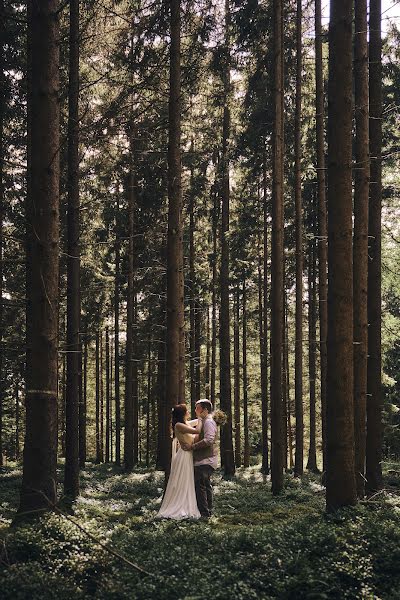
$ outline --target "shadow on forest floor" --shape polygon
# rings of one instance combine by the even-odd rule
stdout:
[[[215,515],[208,523],[159,521],[155,519],[162,495],[163,473],[139,469],[129,475],[106,465],[87,465],[81,476],[81,494],[76,502],[72,518],[57,514],[45,515],[38,523],[8,529],[18,504],[21,472],[16,465],[3,469],[0,475],[0,581],[1,599],[81,599],[89,597],[107,599],[173,599],[283,598],[295,600],[305,598],[400,598],[400,521],[399,464],[387,465],[386,492],[330,517],[324,511],[324,490],[316,476],[306,475],[301,481],[287,474],[284,493],[277,498],[271,496],[270,481],[259,472],[259,466],[238,470],[234,480],[225,480],[218,474],[214,477]],[[142,575],[125,561],[139,564],[149,575]],[[93,540],[93,536],[98,542],[113,549],[119,556],[114,556]]]

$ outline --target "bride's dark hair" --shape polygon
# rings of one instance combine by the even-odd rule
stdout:
[[[187,408],[186,404],[176,404],[172,409],[172,418],[171,422],[172,432],[174,436],[175,425],[178,423],[185,423],[185,417],[187,413]]]

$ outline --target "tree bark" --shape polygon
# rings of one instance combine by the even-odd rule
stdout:
[[[206,326],[206,356],[204,376],[204,385],[205,389],[206,397],[209,398],[210,392],[211,358],[211,333],[210,312],[210,308],[207,303],[206,309],[207,313]]]
[[[5,107],[5,81],[4,68],[5,64],[4,53],[5,27],[5,19],[4,2],[1,0],[0,3],[0,90],[3,90],[0,94],[0,467],[3,466],[3,412],[4,396],[3,373],[3,227],[5,202],[3,176],[4,166],[4,154],[5,148],[4,139]]]
[[[68,197],[67,231],[68,241],[67,276],[67,365],[66,388],[66,447],[64,489],[64,494],[71,498],[76,498],[79,493],[79,406],[80,340],[80,211],[79,184],[79,46],[80,42],[79,33],[79,0],[70,0],[69,58],[68,125],[68,177],[67,181]]]
[[[61,448],[61,457],[65,458],[65,448],[66,442],[65,438],[66,428],[66,373],[66,356],[65,351],[62,356],[61,363],[62,361],[61,370],[61,380],[60,384],[61,390],[61,403],[60,410],[61,414],[60,418]],[[57,426],[58,428],[58,421]]]
[[[109,329],[110,328],[106,327],[106,337],[105,341],[106,359],[105,373],[106,377],[106,430],[105,453],[105,462],[108,463],[110,462],[110,348]]]
[[[100,348],[99,367],[100,371],[99,376],[100,374],[100,462],[103,463],[104,461],[104,372],[103,339],[103,333],[104,332],[100,331],[100,340],[99,338]]]
[[[140,430],[139,425],[140,420],[139,417],[139,367],[138,344],[138,330],[137,326],[138,322],[138,298],[136,286],[136,282],[134,282],[133,326],[132,337],[133,344],[132,355],[133,360],[132,373],[133,415],[134,445],[134,465],[136,465],[139,459]]]
[[[236,467],[241,467],[241,452],[240,417],[240,350],[239,327],[239,313],[240,309],[239,300],[239,283],[237,283],[234,304],[234,421],[235,425],[234,429],[235,435],[235,463]]]
[[[157,368],[157,377],[158,419],[157,442],[156,464],[156,468],[162,470],[166,471],[168,458],[167,452],[168,446],[168,441],[167,436],[169,436],[167,425],[168,418],[167,414],[169,408],[167,404],[166,391],[166,344],[164,339],[160,339],[158,345]]]
[[[269,459],[269,441],[268,437],[269,409],[268,378],[268,356],[269,352],[268,329],[268,308],[269,304],[268,295],[268,217],[267,194],[266,158],[264,149],[263,160],[263,285],[262,296],[258,303],[262,306],[262,312],[260,324],[260,332],[262,332],[261,361],[261,379],[262,411],[262,473],[268,474],[270,470]]]
[[[211,332],[211,363],[210,386],[210,397],[211,401],[215,406],[216,396],[216,369],[217,347],[217,250],[218,232],[217,234],[219,217],[218,204],[218,196],[216,191],[214,197],[214,203],[212,217],[212,237],[213,241],[212,268],[212,303]]]
[[[283,134],[283,113],[282,109],[283,91],[283,71],[282,67],[283,41],[283,28],[282,5],[281,0],[274,0],[273,5],[274,88],[273,152],[272,213],[272,245],[271,268],[271,312],[273,316],[271,323],[271,464],[272,494],[277,495],[283,490],[284,441],[282,368],[283,354],[283,310],[284,300],[283,287],[284,283],[283,270],[284,255],[283,248],[283,190],[284,180],[283,173],[284,169],[283,156],[284,143]]]
[[[189,355],[190,353],[190,389],[191,411],[193,416],[195,409],[195,403],[197,399],[196,394],[196,358],[195,354],[196,340],[196,311],[195,269],[194,265],[195,261],[194,234],[195,225],[194,206],[194,168],[191,164],[190,173],[189,210],[189,282],[190,298],[189,302],[190,318]],[[194,143],[192,139],[191,146],[191,151],[193,156],[194,148]]]
[[[302,0],[297,0],[296,37],[296,97],[295,120],[295,218],[296,240],[296,297],[295,328],[296,332],[295,349],[295,398],[296,440],[294,476],[299,476],[303,475],[304,449],[303,393],[303,252],[302,243],[303,233],[301,163],[301,121],[302,99]]]
[[[288,469],[288,462],[290,446],[290,438],[291,434],[289,413],[290,415],[290,383],[289,360],[289,344],[288,299],[287,290],[285,290],[284,296],[285,306],[284,304],[283,345],[283,393],[284,403],[283,407],[284,415],[284,467],[287,472]]]
[[[28,157],[27,232],[26,256],[27,260],[27,321],[26,426],[22,483],[19,514],[47,509],[56,503],[57,425],[57,373],[58,325],[59,241],[59,37],[58,0],[44,0],[39,3],[28,3]]]
[[[381,0],[371,0],[369,26],[370,35],[369,50],[369,63],[370,67],[369,92],[370,119],[369,123],[371,168],[370,172],[369,223],[369,258],[368,281],[368,390],[366,456],[366,486],[368,493],[372,493],[382,488],[382,471],[381,466],[382,452],[382,384],[381,329],[381,216],[382,194],[382,50],[381,27]]]
[[[242,300],[243,319],[242,322],[242,346],[243,368],[243,414],[244,436],[244,458],[243,463],[244,467],[249,467],[250,463],[249,429],[248,422],[248,382],[247,359],[247,300],[246,279],[243,275]],[[240,427],[240,420],[239,425]]]
[[[316,450],[316,250],[314,240],[310,240],[309,245],[308,284],[309,307],[308,311],[309,341],[309,391],[310,413],[310,432],[309,449],[307,465],[308,470],[314,472],[318,472]]]
[[[20,455],[20,416],[19,393],[19,386],[18,381],[15,386],[15,460],[19,461]]]
[[[133,128],[131,124],[131,130],[129,135],[130,141],[130,168],[128,184],[128,235],[129,239],[128,248],[128,274],[127,297],[126,303],[127,307],[126,342],[126,366],[124,407],[125,411],[124,438],[124,466],[126,471],[132,471],[134,464],[135,445],[134,432],[134,403],[133,396],[134,392],[133,385],[134,372],[133,337],[134,307],[134,222],[135,200],[134,161],[133,154],[134,150],[133,145]]]
[[[195,342],[194,346],[195,370],[195,397],[196,401],[200,400],[201,392],[201,342],[202,320],[202,309],[200,305],[198,300],[196,300],[195,305]]]
[[[329,212],[328,229],[328,259],[329,263],[328,308],[327,423],[327,449],[326,502],[328,511],[356,503],[354,462],[353,356],[353,276],[352,253],[352,0],[331,0],[329,35],[330,53],[329,62],[328,113],[328,207]]]
[[[100,336],[98,328],[96,334],[95,362],[95,408],[96,414],[95,418],[96,422],[96,456],[95,460],[96,464],[102,463],[101,454],[101,439],[100,416],[100,350]]]
[[[109,359],[110,363],[109,368],[109,385],[110,393],[109,391],[110,397],[109,406],[110,440],[110,451],[109,449],[110,455],[110,462],[113,462],[114,458],[114,442],[113,429],[114,425],[113,420],[113,370],[114,366],[113,365],[113,361],[114,351],[112,338],[111,337],[110,344]]]
[[[170,49],[169,128],[168,161],[168,197],[169,201],[168,220],[167,255],[167,310],[166,383],[167,407],[165,422],[166,429],[164,436],[166,443],[166,482],[169,476],[171,449],[170,427],[171,421],[171,409],[174,405],[184,401],[182,386],[184,379],[184,332],[183,262],[182,217],[181,149],[181,79],[180,0],[170,0],[170,32],[171,36]]]
[[[151,334],[149,334],[148,339],[147,374],[147,402],[146,425],[146,467],[149,468],[150,462],[150,421],[151,399],[151,372],[152,366],[151,361],[151,357],[152,341]]]
[[[235,471],[232,434],[232,412],[231,379],[230,334],[229,275],[229,239],[230,199],[230,183],[229,168],[230,162],[229,151],[230,129],[230,90],[231,86],[230,79],[230,33],[231,21],[229,0],[225,0],[225,51],[223,71],[223,136],[221,166],[222,180],[222,199],[221,249],[220,286],[221,303],[220,310],[220,399],[221,409],[227,414],[227,422],[221,432],[221,452],[224,475],[230,477],[234,475]]]
[[[355,48],[354,67],[355,89],[355,115],[356,127],[355,150],[356,166],[355,170],[354,207],[353,277],[354,285],[354,407],[355,461],[357,494],[362,498],[365,490],[365,461],[366,427],[367,370],[368,340],[368,316],[367,299],[368,277],[368,211],[369,189],[369,136],[368,81],[367,0],[355,0]]]
[[[321,402],[322,438],[323,458],[323,472],[326,471],[326,404],[327,388],[327,333],[328,315],[327,292],[327,236],[326,186],[325,167],[324,124],[324,89],[322,47],[321,0],[315,0],[315,51],[316,107],[316,144],[317,166],[318,214],[318,230],[319,238],[318,242],[319,286],[320,361],[321,381]]]
[[[88,334],[86,325],[84,334],[83,351],[83,356],[81,356],[83,362],[81,380],[82,384],[80,409],[79,418],[79,462],[81,468],[85,468],[86,458],[86,430],[87,408],[87,365],[88,343],[87,338]],[[81,346],[82,348],[82,341]]]
[[[120,252],[119,229],[119,201],[117,200],[116,208],[115,227],[116,231],[115,248],[115,268],[114,291],[114,320],[115,342],[114,353],[115,351],[114,370],[115,407],[115,461],[118,467],[121,463],[121,422],[120,399],[120,375],[119,320],[120,294],[119,280],[120,276]]]

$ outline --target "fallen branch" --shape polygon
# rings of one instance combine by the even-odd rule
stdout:
[[[127,565],[142,574],[147,576],[151,576],[151,573],[150,573],[138,565],[132,562],[116,551],[100,541],[98,538],[88,531],[82,526],[63,511],[55,504],[51,502],[47,496],[40,490],[31,490],[36,493],[40,494],[46,501],[51,508],[58,514],[62,516],[73,524],[81,531],[104,550],[120,560]],[[40,511],[27,511],[23,513],[19,513],[19,518],[24,514],[30,514],[34,512],[42,512]]]

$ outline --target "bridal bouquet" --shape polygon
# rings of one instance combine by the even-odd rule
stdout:
[[[226,424],[227,420],[227,416],[226,413],[219,409],[216,409],[212,416],[214,420],[218,426],[222,426]]]

